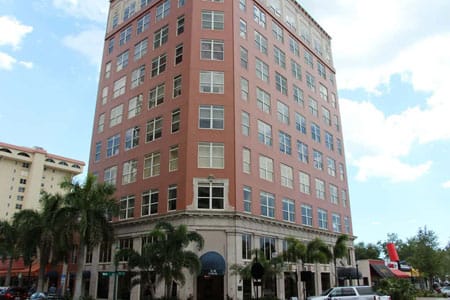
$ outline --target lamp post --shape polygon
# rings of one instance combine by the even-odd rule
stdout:
[[[114,274],[113,272],[114,279],[113,296],[113,300],[116,300],[117,294],[117,281],[118,269],[118,265],[119,261],[117,257],[117,254],[119,250],[119,246],[117,244],[115,248],[114,259]]]
[[[358,262],[356,262],[356,272],[357,282],[357,286],[359,286],[359,273],[358,266]]]

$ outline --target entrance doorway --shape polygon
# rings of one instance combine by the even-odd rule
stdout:
[[[204,275],[197,278],[197,300],[205,300],[218,299],[216,300],[224,299],[224,275]]]

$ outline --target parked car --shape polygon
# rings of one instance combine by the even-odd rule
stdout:
[[[446,287],[442,287],[440,291],[440,292],[448,297],[450,296],[450,286],[444,286]]]
[[[0,300],[25,300],[28,296],[28,292],[26,288],[20,287],[7,287],[0,295]]]
[[[369,286],[347,286],[343,287],[334,287],[329,289],[325,291],[319,296],[311,296],[306,299],[310,300],[325,300],[329,299],[356,300],[390,300],[390,296],[382,296],[378,294]]]

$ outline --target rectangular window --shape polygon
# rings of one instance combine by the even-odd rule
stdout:
[[[341,181],[343,181],[345,178],[344,167],[342,163],[339,163],[339,176]]]
[[[156,49],[160,47],[165,44],[168,40],[169,27],[166,25],[154,32],[153,39],[153,48]]]
[[[280,131],[279,132],[279,148],[281,153],[289,154],[290,156],[291,152],[291,136],[284,132]]]
[[[293,188],[293,171],[292,167],[288,166],[284,164],[280,164],[281,181],[281,185],[288,188]]]
[[[295,61],[291,59],[291,72],[294,78],[298,80],[302,80],[301,72],[301,68],[300,64],[299,64]]]
[[[152,72],[151,70],[152,77],[154,77],[160,74],[165,71],[166,67],[167,58],[166,54],[163,54],[157,57],[152,60]]]
[[[282,208],[283,220],[286,221],[291,222],[295,222],[295,204],[293,200],[285,198],[283,198],[282,201]]]
[[[224,169],[224,143],[202,142],[198,144],[198,168],[209,168]]]
[[[283,76],[277,72],[275,72],[275,83],[276,89],[282,93],[282,94],[287,95],[287,81],[286,77]]]
[[[117,98],[119,96],[124,94],[126,89],[126,76],[123,77],[114,82],[113,97],[113,98]]]
[[[333,122],[336,129],[336,131],[338,131],[339,133],[340,129],[340,126],[339,119],[337,115],[334,115],[333,118]]]
[[[177,110],[172,111],[171,118],[171,133],[174,133],[179,131],[180,129],[181,116],[180,109],[175,109]]]
[[[302,225],[308,226],[312,226],[312,207],[308,205],[301,205],[302,217]]]
[[[306,64],[311,68],[313,68],[313,56],[309,51],[305,50],[304,55],[304,59]]]
[[[213,30],[223,30],[224,28],[224,12],[220,11],[214,11],[204,10],[201,15],[202,29]]]
[[[141,214],[142,216],[146,216],[150,215],[157,214],[158,210],[159,196],[159,190],[157,189],[151,189],[151,190],[143,192],[142,195],[142,203]]]
[[[178,170],[178,145],[173,145],[175,146],[171,146],[169,150],[169,172],[172,172]]]
[[[311,136],[314,141],[320,143],[321,141],[321,137],[320,128],[317,124],[313,123],[311,123]]]
[[[338,188],[334,185],[330,184],[329,186],[330,196],[330,202],[337,205],[338,203]]]
[[[256,59],[256,76],[262,80],[267,83],[269,82],[269,66],[261,60],[257,58]]]
[[[175,98],[181,95],[182,91],[182,77],[183,76],[179,75],[175,77],[174,76],[173,83],[173,93],[172,97]]]
[[[135,182],[136,181],[137,171],[137,160],[131,160],[123,163],[122,182],[123,185]]]
[[[322,153],[316,150],[313,150],[314,162],[314,168],[315,168],[319,170],[323,170],[323,157]]]
[[[200,52],[202,61],[203,60],[212,60],[223,61],[224,59],[224,42],[223,40],[203,39],[201,41],[201,48]]]
[[[104,87],[102,91],[102,105],[106,104],[107,102],[108,96],[108,92],[109,88],[108,87]]]
[[[251,170],[251,153],[249,149],[247,148],[243,148],[242,152],[243,158],[242,157],[243,165],[243,172],[249,174],[250,174]]]
[[[320,229],[328,229],[328,220],[327,211],[322,209],[318,209],[318,225]]]
[[[315,180],[316,196],[319,199],[325,200],[325,185],[324,181],[316,178]]]
[[[137,24],[137,34],[144,32],[145,30],[149,28],[150,20],[150,15],[149,13],[145,15],[138,19]]]
[[[224,72],[214,71],[201,71],[200,74],[200,92],[203,93],[212,93],[223,94],[224,92]]]
[[[129,50],[126,50],[126,51],[122,53],[117,56],[116,66],[116,70],[117,72],[121,70],[127,66],[128,65],[129,55]]]
[[[271,106],[271,98],[269,93],[258,87],[257,87],[256,91],[257,103],[257,107],[262,111],[266,113],[270,114]]]
[[[252,247],[251,238],[251,234],[242,234],[242,259],[245,260],[251,260],[252,258]]]
[[[339,155],[342,155],[343,151],[342,148],[342,144],[340,139],[336,139],[337,150]]]
[[[244,39],[247,39],[247,24],[244,20],[240,19],[240,37]]]
[[[199,128],[204,129],[224,129],[224,107],[216,105],[201,105],[199,108]]]
[[[345,233],[348,234],[350,233],[350,221],[349,217],[344,217],[344,223]]]
[[[179,35],[183,33],[184,32],[185,24],[185,19],[184,15],[179,17],[178,16],[177,21],[176,34]]]
[[[300,51],[299,48],[300,48],[299,44],[295,38],[291,36],[289,36],[289,48],[290,50],[294,55],[298,56],[300,55]]]
[[[121,46],[123,45],[131,39],[132,26],[128,26],[128,27],[121,31],[119,35],[119,43]]]
[[[131,89],[135,88],[143,83],[144,83],[145,75],[145,65],[143,65],[138,68],[132,71],[131,80]]]
[[[243,199],[244,211],[250,213],[251,211],[252,195],[252,191],[251,187],[245,186],[244,185],[243,192]]]
[[[282,27],[277,23],[273,21],[272,22],[272,34],[274,38],[282,43],[284,42],[284,33]]]
[[[160,105],[164,102],[165,94],[165,83],[163,83],[153,88],[149,91],[149,99],[148,108],[151,109]]]
[[[113,52],[114,48],[114,38],[111,38],[108,42],[108,54],[111,54]]]
[[[310,97],[309,98],[309,110],[312,115],[316,117],[318,116],[318,105],[317,101]]]
[[[266,16],[265,14],[258,6],[254,5],[253,12],[254,21],[261,26],[261,27],[266,28]]]
[[[294,102],[301,106],[302,108],[304,105],[304,95],[303,90],[299,88],[299,87],[294,84],[293,87],[293,98]]]
[[[341,192],[341,199],[342,205],[343,207],[347,207],[347,194],[346,190],[342,189]]]
[[[147,53],[148,47],[148,39],[144,39],[135,45],[134,58],[135,61],[141,58]]]
[[[117,166],[113,166],[104,170],[104,182],[105,184],[109,184],[116,185],[117,173]]]
[[[201,209],[224,209],[225,195],[225,187],[223,183],[219,183],[209,182],[208,183],[204,182],[198,184],[197,196],[198,208]]]
[[[328,91],[326,87],[320,83],[319,84],[319,92],[321,99],[325,101],[326,102],[328,102]]]
[[[275,63],[279,65],[280,67],[285,68],[286,68],[286,56],[284,52],[280,49],[278,47],[274,46],[274,57]]]
[[[249,68],[248,67],[248,50],[245,48],[241,46],[240,49],[240,65],[245,69]]]
[[[100,244],[99,257],[99,261],[100,263],[104,263],[111,262],[111,251],[112,245],[108,243],[102,243]]]
[[[326,80],[326,70],[324,65],[318,61],[317,63],[318,71],[319,76],[320,76],[324,79]]]
[[[298,131],[303,134],[305,134],[307,133],[306,124],[306,118],[302,115],[296,112],[295,113],[295,126]]]
[[[288,124],[290,123],[289,112],[289,108],[287,105],[280,101],[277,101],[277,118],[281,123]]]
[[[130,195],[121,198],[119,204],[119,219],[122,220],[132,218],[134,217],[134,211],[135,199],[134,195]]]
[[[336,176],[336,165],[335,160],[329,157],[327,157],[327,170],[329,175],[332,176]]]
[[[299,174],[300,192],[306,194],[310,195],[310,177],[309,175],[305,173],[300,171]]]
[[[274,218],[275,216],[275,198],[273,194],[267,192],[261,191],[260,193],[260,197],[261,215],[267,217]]]
[[[242,111],[241,114],[241,129],[242,135],[247,136],[251,135],[250,134],[250,117],[248,112]]]
[[[158,117],[148,121],[146,127],[146,143],[150,142],[159,138],[162,136],[162,117]]]
[[[259,176],[260,178],[268,181],[273,182],[274,178],[273,177],[274,168],[273,167],[273,161],[271,158],[261,155],[259,157]]]
[[[276,250],[275,243],[275,238],[266,236],[262,236],[261,238],[260,236],[260,251],[262,251],[267,261],[269,261],[272,257],[274,253],[275,255]]]
[[[246,0],[239,0],[239,7],[241,11],[245,12],[246,10]]]
[[[140,114],[142,110],[142,106],[143,96],[144,95],[140,94],[139,95],[134,97],[129,100],[128,111],[128,119],[132,118]]]
[[[176,65],[182,62],[183,58],[183,44],[180,44],[176,46],[175,51],[175,65]]]
[[[105,65],[104,76],[106,79],[110,78],[111,72],[111,61],[107,62]]]
[[[111,109],[110,118],[110,122],[109,127],[112,127],[121,123],[122,122],[123,108],[123,104],[121,104]]]
[[[272,144],[272,129],[270,125],[262,121],[258,120],[258,140],[262,143],[271,146]]]
[[[136,4],[134,1],[125,6],[123,16],[123,21],[125,21],[129,19],[135,12],[136,8]]]
[[[102,142],[100,141],[96,143],[95,148],[95,156],[94,161],[97,162],[100,160],[101,156]]]
[[[258,50],[262,53],[267,55],[268,51],[268,41],[266,37],[257,31],[254,32],[255,38],[255,45]]]
[[[309,89],[313,92],[317,91],[316,90],[315,82],[315,78],[310,74],[307,71],[306,76],[306,82]]]
[[[147,154],[144,156],[143,177],[144,179],[147,178],[158,176],[160,175],[160,152],[154,152],[152,153]]]
[[[331,124],[330,111],[326,108],[322,106],[322,117],[323,121],[326,125],[331,126]]]
[[[170,0],[164,0],[162,3],[157,6],[156,11],[156,21],[158,21],[166,17],[170,12]]]
[[[249,90],[249,84],[248,80],[242,77],[240,79],[241,97],[242,100],[246,101],[248,100]]]
[[[334,232],[340,233],[342,231],[341,226],[341,216],[338,214],[332,214],[332,228]]]
[[[302,142],[297,140],[298,155],[298,159],[302,162],[304,163],[308,163],[309,161],[308,149],[308,145]]]
[[[134,148],[138,146],[139,144],[139,136],[140,128],[137,126],[127,130],[125,133],[125,150],[129,150]]]
[[[172,211],[176,210],[177,204],[177,185],[170,185],[168,188],[168,211]]]

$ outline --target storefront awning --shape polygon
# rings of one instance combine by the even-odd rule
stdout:
[[[202,265],[201,270],[201,275],[224,275],[226,267],[225,266],[225,261],[223,257],[218,253],[214,251],[211,251],[204,254],[200,257],[201,265]]]
[[[380,277],[385,278],[389,278],[394,276],[394,275],[391,271],[386,265],[382,264],[370,264],[370,266]]]
[[[410,278],[411,276],[410,274],[396,269],[390,269],[390,271],[396,276],[394,277],[401,278]]]
[[[357,271],[356,268],[352,267],[339,267],[337,270],[338,275],[339,279],[344,279],[342,280],[349,279],[357,279],[362,278],[362,276],[361,272]]]

